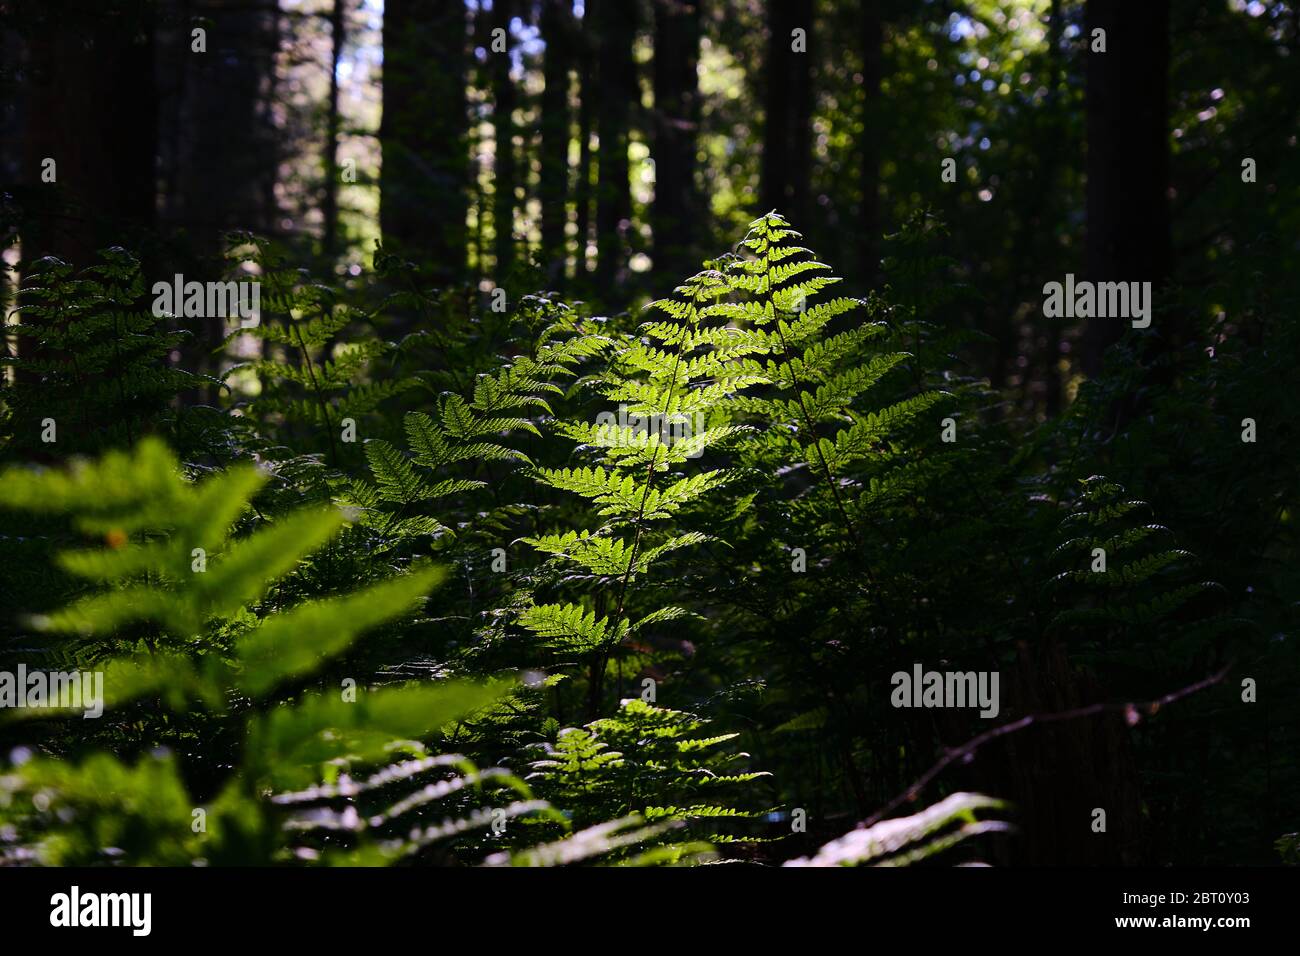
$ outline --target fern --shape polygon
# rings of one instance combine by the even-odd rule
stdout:
[[[346,335],[351,328],[375,328],[375,315],[344,300],[342,292],[289,267],[284,255],[270,240],[239,233],[230,236],[228,259],[256,272],[260,285],[261,320],[255,327],[235,329],[226,339],[226,347],[252,339],[260,345],[261,358],[232,364],[223,374],[223,379],[254,395],[236,406],[265,430],[274,425],[312,437],[317,448],[328,451],[332,466],[341,467],[348,446],[358,435],[372,434],[383,422],[378,413],[399,394],[418,387],[418,380],[410,376],[375,377],[371,368],[382,360],[390,364],[400,347],[374,335],[359,339]]]
[[[107,588],[38,623],[49,630],[74,632],[101,647],[78,656],[105,671],[106,706],[117,710],[141,695],[155,694],[180,714],[202,705],[219,714],[242,699],[243,752],[239,765],[206,803],[190,794],[174,757],[154,754],[131,764],[101,751],[75,763],[50,757],[24,758],[0,776],[0,819],[23,836],[2,851],[9,861],[65,865],[111,862],[142,864],[325,862],[388,862],[455,842],[486,826],[539,814],[564,821],[505,770],[479,771],[461,757],[430,756],[419,741],[507,696],[510,682],[443,682],[359,690],[356,699],[326,691],[283,698],[283,691],[347,650],[360,634],[409,611],[442,577],[427,567],[357,592],[285,609],[253,621],[226,645],[214,640],[207,622],[253,607],[274,581],[338,530],[339,518],[308,510],[240,540],[226,558],[187,579],[181,565],[192,541],[226,546],[226,531],[242,512],[262,475],[240,468],[197,486],[189,485],[162,444],[148,440],[132,455],[117,453],[59,474],[12,469],[3,474],[3,506],[66,513],[83,533],[106,536],[107,548],[66,552],[62,559],[69,569]],[[354,801],[452,767],[453,778],[424,786],[359,821]],[[158,621],[164,630],[145,650],[117,654],[107,639],[140,618]],[[455,801],[455,815],[391,837],[390,832],[430,814],[436,802],[456,793],[473,799]],[[353,838],[348,849],[311,840],[322,831]],[[512,794],[499,811],[482,803],[499,786]],[[379,767],[359,781],[340,769]],[[329,808],[338,797],[352,801],[345,812]],[[601,854],[598,836],[587,849],[587,856]],[[383,766],[397,752],[407,759]],[[217,578],[219,587],[194,583]],[[605,850],[626,845],[626,835]]]
[[[631,813],[652,823],[672,822],[715,827],[726,821],[751,820],[763,814],[727,805],[729,794],[748,790],[750,784],[771,774],[740,769],[748,754],[716,750],[737,738],[737,733],[700,736],[707,722],[689,713],[658,707],[637,699],[624,700],[618,713],[575,728],[560,730],[553,741],[537,746],[543,755],[531,762],[532,772],[527,779],[536,781],[538,790],[572,812],[577,825]],[[706,830],[700,837],[710,844],[754,842],[756,836]]]
[[[518,622],[553,647],[562,646],[588,667],[589,707],[594,714],[601,706],[607,664],[634,628],[625,618],[634,581],[651,573],[653,566],[671,552],[700,545],[710,539],[703,531],[674,529],[683,509],[725,484],[729,477],[726,469],[710,469],[688,476],[674,470],[734,437],[739,430],[727,423],[724,405],[729,396],[764,379],[739,371],[739,352],[722,339],[700,334],[721,321],[710,309],[729,289],[724,274],[706,269],[677,287],[674,298],[653,301],[647,308],[665,313],[672,320],[643,323],[641,338],[621,341],[606,371],[593,379],[592,388],[619,407],[597,423],[557,420],[553,430],[580,443],[593,463],[576,468],[537,468],[532,474],[541,484],[588,499],[603,522],[593,529],[524,537],[525,542],[559,562],[557,572],[577,568],[601,586],[596,608],[570,602],[537,604],[520,612]],[[667,618],[645,616],[652,623]]]
[[[855,539],[861,518],[841,486],[842,477],[861,460],[888,453],[888,441],[902,428],[945,399],[943,391],[925,390],[883,407],[865,410],[862,403],[912,356],[902,350],[868,354],[869,344],[889,331],[883,323],[865,324],[827,335],[829,323],[863,306],[865,302],[842,297],[814,306],[811,300],[840,280],[807,249],[792,242],[801,237],[779,213],[772,212],[754,222],[741,246],[750,256],[733,260],[729,269],[730,285],[737,291],[750,293],[755,298],[739,308],[730,306],[724,311],[735,318],[745,317],[763,333],[766,361],[750,358],[745,363],[762,372],[773,387],[768,394],[736,402],[746,412],[760,417],[768,427],[763,442],[795,456],[795,464],[811,468],[823,482],[850,539]]]
[[[443,394],[435,415],[422,411],[407,412],[404,423],[409,453],[381,439],[367,442],[365,448],[373,482],[354,482],[348,498],[361,509],[358,522],[380,535],[380,548],[403,547],[415,539],[450,534],[475,512],[463,506],[464,493],[497,486],[503,477],[492,469],[495,462],[506,468],[531,463],[527,454],[510,441],[514,435],[541,435],[531,415],[551,412],[550,400],[564,392],[558,383],[574,376],[574,367],[607,348],[608,338],[582,329],[574,315],[554,308],[548,300],[532,299],[527,306],[551,321],[539,331],[529,354],[520,354],[497,370],[477,377],[470,395]],[[435,514],[443,500],[459,498],[457,510],[443,522]]]
[[[1130,499],[1122,486],[1095,475],[1085,481],[1071,512],[1061,522],[1061,531],[1068,536],[1057,548],[1052,557],[1057,564],[1075,565],[1058,573],[1053,580],[1059,603],[1065,603],[1067,594],[1074,607],[1063,607],[1052,619],[1053,628],[1087,627],[1094,636],[1101,629],[1131,630],[1134,638],[1159,621],[1172,617],[1199,596],[1222,589],[1213,582],[1178,580],[1178,572],[1190,570],[1190,552],[1174,547],[1170,529],[1155,523],[1139,524],[1134,521],[1151,508],[1144,502]]]
[[[787,861],[784,866],[805,867],[848,866],[853,865],[891,866],[910,865],[945,851],[975,836],[1009,830],[1007,824],[1001,820],[979,819],[977,812],[1006,808],[1004,803],[978,794],[954,793],[919,813],[906,817],[886,820],[869,827],[854,830],[823,846],[813,856]]]
[[[727,400],[733,422],[753,429],[734,443],[734,487],[746,489],[708,529],[729,544],[688,575],[685,585],[722,613],[725,623],[713,631],[765,691],[761,700],[766,728],[819,729],[817,772],[829,772],[860,813],[889,794],[873,789],[858,764],[880,760],[879,736],[896,734],[899,715],[862,684],[861,674],[888,672],[905,644],[919,650],[939,644],[983,657],[991,643],[1025,631],[1021,606],[1007,601],[1009,551],[1032,549],[1033,543],[1010,536],[1010,438],[984,415],[994,398],[985,385],[953,374],[942,364],[954,362],[952,338],[917,314],[927,303],[909,297],[910,281],[900,281],[901,302],[888,287],[865,298],[824,296],[840,281],[775,211],[754,222],[726,269],[730,294],[715,308],[735,329],[727,339],[745,343],[739,365],[766,382]],[[893,262],[907,262],[912,275],[945,267],[942,258],[921,254],[931,237],[895,236]],[[960,441],[946,442],[941,414],[961,423]],[[946,286],[948,277],[930,275],[928,285]]]
[[[14,862],[564,865],[677,865],[743,859],[792,865],[910,865],[1003,825],[998,801],[959,793],[920,813],[830,838],[846,809],[861,820],[978,718],[946,713],[937,724],[892,709],[881,678],[906,660],[1002,670],[1040,648],[1084,680],[1106,667],[1107,693],[1142,700],[1171,673],[1191,683],[1258,649],[1221,588],[1202,580],[1184,526],[1106,479],[1069,484],[1099,427],[1093,411],[1040,430],[961,364],[974,335],[943,321],[956,284],[934,223],[922,217],[889,241],[886,284],[862,297],[841,294],[842,282],[776,211],[756,220],[739,245],[635,316],[597,317],[546,294],[522,297],[505,312],[475,308],[470,290],[429,291],[381,253],[380,275],[335,287],[315,283],[262,242],[235,251],[263,275],[267,322],[226,345],[255,361],[231,371],[239,415],[186,414],[206,454],[177,456],[155,439],[58,471],[3,471],[7,586],[26,615],[3,649],[48,666],[103,670],[112,721],[17,723],[31,709],[2,714],[7,737],[39,740],[39,757],[20,750],[0,776],[0,856]],[[101,315],[132,297],[52,273],[41,319],[106,338]],[[816,829],[796,852],[767,807],[803,806]],[[1150,758],[1175,732],[1132,713],[1133,748]],[[173,430],[166,410],[128,419],[144,432]],[[788,770],[779,780],[751,770],[743,747]],[[1211,700],[1191,718],[1245,721]],[[1033,704],[1017,670],[1007,708]],[[1115,463],[1131,487],[1131,462],[1116,439]],[[3,414],[32,398],[20,388],[6,394]],[[341,440],[346,417],[358,424],[355,446]],[[1088,567],[1094,548],[1107,552],[1105,572]],[[193,810],[207,811],[207,832],[191,829]],[[1236,393],[1197,392],[1207,406]],[[1158,780],[1152,800],[1174,800]]]
[[[166,328],[167,317],[150,312],[138,260],[125,250],[117,247],[100,251],[101,263],[74,273],[72,265],[50,257],[31,264],[17,298],[17,308],[4,321],[5,337],[13,336],[17,353],[0,355],[0,451],[9,457],[52,454],[62,458],[131,442],[153,429],[174,430],[181,414],[167,407],[175,396],[206,381],[170,363],[170,354],[181,349],[189,333]]]

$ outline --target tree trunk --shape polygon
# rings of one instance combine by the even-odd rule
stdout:
[[[572,25],[571,0],[542,0],[541,33],[545,43],[544,88],[541,100],[541,130],[539,195],[541,207],[541,257],[549,281],[557,288],[562,287],[567,257],[565,231],[567,225],[569,124],[569,94],[570,72],[573,57],[571,43]]]
[[[250,9],[238,0],[167,0],[159,36],[160,66],[157,81],[162,90],[161,221],[167,239],[165,279],[176,272],[198,281],[216,279],[224,273],[225,234],[236,230],[268,235],[277,230],[278,206],[274,195],[282,149],[271,118],[281,26],[274,8]],[[193,346],[181,357],[184,365],[212,374],[219,372],[219,359],[213,356],[226,331],[227,319],[210,315],[197,330]],[[183,395],[185,401],[214,402],[215,388]],[[202,24],[206,52],[195,52],[192,29]]]
[[[167,55],[160,82],[165,88],[162,219],[167,230],[187,234],[190,254],[200,261],[221,256],[224,233],[234,229],[266,233],[276,230],[276,207],[273,199],[280,149],[270,117],[279,35],[278,15],[271,9],[251,10],[237,0],[210,0],[202,4],[172,1],[168,18],[172,24],[162,36]],[[206,53],[192,52],[191,17],[206,16]]]
[[[384,243],[415,258],[439,284],[463,280],[466,260],[469,161],[468,148],[466,5],[459,3],[431,3],[426,0],[386,0],[384,19],[383,111],[380,132],[382,155],[380,222]]]
[[[776,208],[790,220],[796,229],[807,230],[810,226],[811,202],[812,109],[813,99],[811,53],[795,51],[795,29],[804,31],[800,49],[811,50],[814,13],[813,0],[768,0],[769,39],[766,70],[765,109],[761,182],[762,213]]]
[[[861,7],[861,37],[863,105],[859,168],[861,200],[858,225],[860,240],[859,266],[861,285],[868,287],[877,279],[880,268],[881,203],[879,198],[882,118],[881,89],[883,77],[883,27],[880,0],[863,0]]]
[[[653,68],[655,193],[652,224],[654,266],[670,279],[682,278],[698,266],[699,203],[695,183],[696,151],[700,112],[697,70],[700,36],[700,0],[656,0]]]
[[[628,150],[631,107],[640,100],[633,51],[636,32],[635,5],[615,0],[595,0],[588,6],[594,8],[594,23],[599,45],[599,92],[597,123],[599,144],[596,224],[598,256],[597,283],[606,292],[622,277],[627,261],[626,236],[632,212]]]
[[[511,41],[509,27],[514,14],[515,0],[495,0],[491,18],[492,34],[488,47],[494,98],[493,121],[494,134],[493,201],[493,217],[495,264],[495,282],[503,284],[513,268],[515,259],[514,230],[516,171],[513,115],[517,98],[514,84],[511,78]],[[506,52],[499,52],[492,47],[500,42],[498,30],[505,30]]]
[[[119,244],[143,255],[150,273],[156,193],[155,174],[158,137],[158,100],[154,77],[154,7],[125,0],[107,0],[92,7],[61,0],[46,0],[5,10],[24,26],[23,138],[18,155],[17,223],[23,259],[29,262],[51,254],[82,268],[94,263],[97,249]],[[25,360],[40,360],[41,350],[32,339],[18,338],[13,349]]]
[[[1169,183],[1168,106],[1169,0],[1148,0],[1137,4],[1121,0],[1088,0],[1084,40],[1086,44],[1087,196],[1086,278],[1093,281],[1150,281],[1158,291],[1170,268],[1170,229],[1166,194]],[[1101,370],[1103,352],[1124,333],[1126,318],[1087,319],[1082,338],[1082,364],[1087,375],[1094,376]],[[1105,29],[1106,53],[1092,52],[1093,30]],[[1156,319],[1148,335],[1162,335]]]
[[[155,170],[158,104],[154,82],[154,11],[152,5],[126,0],[107,0],[91,6],[62,0],[48,0],[25,11],[31,18],[28,48],[27,126],[22,169],[27,227],[23,236],[25,259],[54,254],[85,267],[97,248],[117,243],[138,249],[155,222]],[[53,160],[54,182],[42,180],[47,160]]]
[[[588,250],[591,224],[593,157],[591,146],[594,104],[598,97],[595,89],[596,73],[594,62],[594,42],[590,6],[584,14],[583,24],[586,29],[576,37],[579,49],[579,93],[578,122],[579,154],[575,195],[575,223],[577,238],[575,266],[575,279],[588,274]]]
[[[1065,129],[1059,101],[1064,70],[1061,46],[1064,25],[1061,0],[1051,0],[1047,33],[1049,46],[1048,92],[1043,127],[1044,138],[1040,148],[1040,161],[1042,165],[1042,191],[1054,196],[1058,187],[1057,169],[1064,145]],[[1060,412],[1063,399],[1063,383],[1060,369],[1062,330],[1059,321],[1049,320],[1046,327],[1046,339],[1044,352],[1045,372],[1045,411],[1049,418],[1055,418]],[[1038,231],[1047,216],[1034,216],[1035,232],[1040,235]],[[1049,202],[1048,210],[1057,205]]]
[[[332,260],[338,254],[338,209],[339,173],[338,154],[340,126],[338,69],[345,36],[345,19],[344,0],[334,0],[330,13],[331,43],[330,82],[327,109],[327,129],[324,162],[324,177],[322,201],[323,228],[322,235],[322,249],[326,257]]]

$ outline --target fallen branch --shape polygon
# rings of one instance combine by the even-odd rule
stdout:
[[[972,754],[987,742],[1034,725],[1082,718],[1109,712],[1123,712],[1131,726],[1141,719],[1141,714],[1154,715],[1162,707],[1221,682],[1232,667],[1230,663],[1216,674],[1151,701],[1119,703],[1099,703],[1073,710],[1042,714],[1031,714],[978,735],[960,747],[948,750],[940,760],[900,794],[862,823],[861,827],[869,827],[879,822],[904,803],[915,800],[929,783],[951,764]]]

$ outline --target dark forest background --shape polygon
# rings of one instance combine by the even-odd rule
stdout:
[[[1012,863],[1294,862],[1298,807],[1296,489],[1300,489],[1296,314],[1300,289],[1300,5],[1290,0],[89,0],[0,0],[0,151],[6,352],[2,461],[54,465],[162,434],[196,478],[253,458],[280,470],[270,509],[330,497],[382,470],[362,447],[337,440],[345,415],[369,438],[403,441],[403,417],[467,388],[537,331],[533,309],[564,309],[627,330],[642,307],[736,246],[753,221],[776,209],[843,281],[834,293],[874,303],[912,354],[935,361],[898,389],[912,398],[930,384],[958,393],[976,450],[929,484],[874,498],[838,585],[802,591],[764,616],[771,579],[729,580],[705,561],[675,578],[706,620],[589,661],[543,701],[531,729],[455,744],[483,765],[503,760],[508,747],[608,713],[647,674],[665,683],[659,703],[709,715],[773,780],[750,807],[770,838],[802,806],[826,840],[878,812],[920,808],[894,798],[945,754],[988,727],[950,714],[899,714],[863,688],[917,659],[1002,668],[1007,720],[1105,703],[1108,709],[996,739],[947,771],[924,801],[957,787],[1009,800],[1020,835],[996,837],[987,857]],[[127,304],[146,310],[154,280],[262,276],[271,330],[326,302],[335,322],[316,340],[232,335],[218,316],[160,329],[155,367],[185,372],[162,401],[128,402],[112,369],[62,379],[45,363],[77,346],[16,334],[25,285],[46,285],[53,257],[75,270],[110,261],[115,246],[137,258],[143,283]],[[485,673],[539,662],[503,653],[485,637],[542,578],[484,588],[452,547],[454,623],[381,644],[360,658],[376,673]],[[1061,599],[1054,588],[1072,514],[1099,527],[1137,501],[1126,545],[1157,525],[1185,575],[1115,611],[1096,596]],[[1066,278],[1152,282],[1155,320],[1144,335],[1118,320],[1045,319],[1043,285]],[[47,612],[78,590],[40,572],[59,535],[14,524],[0,541],[10,552],[4,609]],[[752,506],[766,529],[736,530],[735,562],[766,566],[760,534],[807,520],[809,540],[832,540],[837,495],[762,512],[769,486],[755,478],[756,500],[705,514],[712,530]],[[480,475],[497,498],[436,515],[449,528],[492,515],[475,555],[514,541],[560,505],[520,498],[489,461]],[[402,511],[351,547],[403,570],[417,548]],[[329,594],[367,577],[351,557],[290,588],[295,597]],[[40,419],[64,402],[79,425],[52,447],[36,440]],[[770,459],[733,453],[759,474],[801,486]],[[1114,839],[1096,839],[1086,812],[1110,805]],[[891,479],[882,470],[844,479],[854,495]],[[869,578],[876,604],[858,607],[846,581]],[[191,789],[216,788],[219,773],[186,771]],[[235,743],[207,726],[193,731],[219,751]],[[1164,708],[1141,704],[1216,679]],[[55,731],[45,749],[67,757],[77,748]],[[25,647],[27,629],[10,621],[7,648]],[[1154,562],[1122,586],[1153,584]],[[1245,678],[1258,683],[1258,703],[1242,704]],[[741,855],[776,859],[758,842]]]
[[[677,275],[726,248],[753,215],[779,208],[862,295],[879,275],[880,238],[923,207],[945,222],[962,275],[977,291],[945,317],[993,336],[976,367],[1037,415],[1058,413],[1083,375],[1096,372],[1116,325],[1050,328],[1036,320],[1044,282],[1065,275],[1109,275],[1119,266],[1158,284],[1203,290],[1255,252],[1278,271],[1262,284],[1277,295],[1284,286],[1296,213],[1291,175],[1296,157],[1295,4],[1206,0],[1175,3],[675,2],[348,3],[149,2],[129,3],[6,3],[4,170],[9,215],[22,217],[27,249],[82,260],[106,242],[137,237],[163,273],[219,256],[222,230],[242,229],[286,240],[297,255],[342,276],[371,257],[374,239],[427,265],[436,281],[492,288],[523,266],[540,268],[548,289],[622,308],[659,291],[656,274]],[[60,156],[59,188],[38,188],[41,158]],[[1093,29],[1108,30],[1108,55],[1086,55]],[[1242,160],[1256,161],[1256,189],[1241,189]],[[207,54],[191,52],[190,31],[206,28]],[[807,54],[790,51],[793,29],[807,31]],[[956,160],[957,182],[940,181],[943,159]],[[492,31],[501,29],[509,55],[492,55]]]

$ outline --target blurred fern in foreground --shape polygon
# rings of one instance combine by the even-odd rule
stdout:
[[[259,615],[260,602],[276,581],[336,533],[344,520],[336,511],[304,509],[234,541],[230,535],[264,476],[251,466],[237,467],[197,485],[187,482],[166,447],[150,439],[130,454],[117,452],[62,472],[10,469],[2,475],[0,505],[67,515],[81,532],[103,538],[104,547],[66,551],[58,558],[66,569],[98,586],[72,605],[33,623],[45,630],[80,638],[65,660],[103,670],[109,709],[149,694],[179,713],[201,704],[219,713],[234,709],[243,743],[240,763],[206,800],[189,791],[176,758],[166,751],[143,755],[133,764],[102,751],[67,759],[18,751],[0,778],[0,853],[12,863],[247,864],[289,860],[366,863],[387,862],[430,851],[461,852],[468,836],[481,855],[492,847],[481,835],[513,819],[543,817],[566,830],[564,818],[502,768],[477,769],[465,758],[433,755],[421,741],[507,697],[514,681],[443,681],[301,693],[285,693],[345,651],[362,633],[407,613],[439,582],[443,573],[429,566],[352,593]],[[595,858],[663,832],[663,826],[629,831],[633,817],[538,850],[526,857],[494,856],[494,862],[543,863]],[[681,847],[674,860],[704,851],[699,844]],[[150,625],[137,644],[132,626]],[[234,628],[214,628],[217,621],[238,622]],[[37,715],[29,708],[4,714]]]

